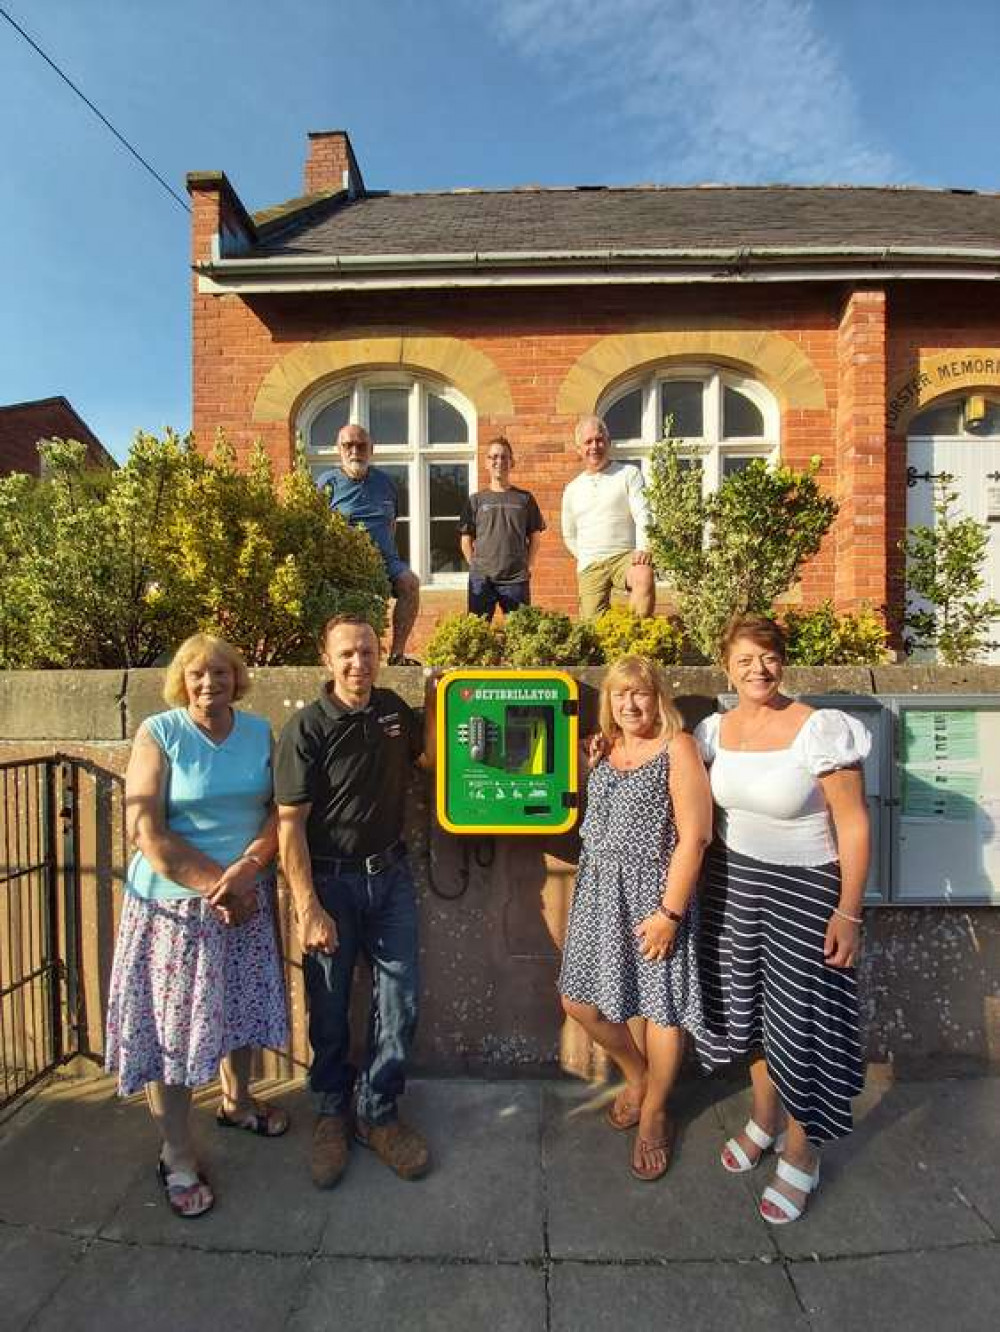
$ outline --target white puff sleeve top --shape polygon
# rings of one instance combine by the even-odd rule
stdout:
[[[705,718],[694,731],[704,762],[710,767],[710,780],[717,811],[716,831],[722,842],[733,850],[766,863],[805,866],[826,864],[838,857],[830,816],[817,778],[836,770],[861,763],[871,750],[871,735],[861,722],[837,709],[819,709],[810,714],[789,747],[773,751],[740,751],[719,746],[720,713]]]

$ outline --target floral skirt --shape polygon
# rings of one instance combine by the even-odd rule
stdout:
[[[232,927],[222,924],[202,896],[170,900],[147,900],[126,892],[114,959],[108,1006],[106,1069],[117,1074],[120,1094],[129,1096],[151,1081],[194,1087],[215,1079],[221,1058],[231,1051],[246,1046],[281,1048],[288,1040],[286,1001],[272,906],[274,880],[257,884],[258,912],[244,924]]]

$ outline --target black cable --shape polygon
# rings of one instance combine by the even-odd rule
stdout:
[[[98,108],[2,6],[0,6],[0,17],[4,18],[103,123],[135,159],[141,164],[186,212],[191,213],[190,204],[176,192],[145,158],[139,153]]]

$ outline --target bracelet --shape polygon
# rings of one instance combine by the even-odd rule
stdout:
[[[656,912],[662,915],[671,921],[679,925],[683,922],[683,915],[676,912],[661,902],[656,908]]]
[[[842,910],[838,907],[833,907],[833,913],[851,923],[858,925],[863,924],[863,917],[851,915]]]

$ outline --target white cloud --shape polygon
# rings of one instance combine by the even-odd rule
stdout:
[[[640,146],[628,154],[655,178],[744,182],[782,181],[886,183],[900,174],[891,157],[877,148],[862,122],[850,81],[821,32],[813,0],[496,0],[490,18],[501,39],[526,59],[561,79],[568,98],[588,105],[590,113],[614,122]]]

